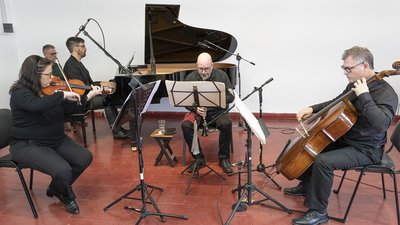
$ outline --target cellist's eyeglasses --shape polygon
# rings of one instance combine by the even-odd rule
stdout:
[[[365,63],[362,61],[362,62],[359,63],[351,67],[346,67],[342,65],[341,67],[345,72],[350,73],[353,71],[351,70],[358,66]]]

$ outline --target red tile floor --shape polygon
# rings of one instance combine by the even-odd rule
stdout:
[[[92,133],[90,120],[87,128],[89,149],[94,154],[94,161],[73,186],[81,211],[79,215],[71,215],[65,212],[63,205],[55,198],[48,198],[45,193],[50,177],[35,171],[33,189],[31,193],[39,215],[38,219],[34,219],[16,174],[12,169],[0,169],[0,225],[28,224],[43,225],[81,225],[102,224],[113,225],[136,224],[141,214],[124,208],[126,206],[142,208],[141,200],[123,199],[104,212],[103,208],[139,184],[138,152],[130,151],[130,140],[113,140],[104,118],[96,115],[96,134]],[[154,190],[151,195],[162,213],[189,216],[188,220],[166,217],[166,222],[162,223],[159,216],[148,215],[139,224],[189,224],[193,225],[208,224],[212,225],[225,224],[232,211],[232,205],[238,200],[237,193],[231,193],[238,185],[238,176],[225,176],[225,181],[212,172],[201,179],[193,180],[190,191],[186,196],[185,192],[190,177],[188,173],[180,174],[186,167],[180,163],[182,152],[182,133],[179,127],[180,116],[166,118],[168,127],[177,127],[177,132],[170,144],[179,161],[175,167],[170,167],[164,157],[160,165],[154,166],[155,160],[160,150],[156,142],[150,135],[157,126],[157,118],[145,118],[142,133],[143,139],[144,183],[159,187],[164,191]],[[271,201],[263,201],[264,205],[249,205],[246,212],[236,212],[230,224],[235,225],[291,224],[292,219],[299,216],[304,209],[302,205],[303,197],[287,197],[261,172],[251,172],[252,184],[293,212],[289,214]],[[347,225],[370,224],[397,224],[393,191],[389,192],[385,201],[382,195],[380,177],[374,174],[365,176],[347,220]],[[274,163],[288,139],[292,137],[292,128],[297,125],[293,120],[270,120],[266,118],[266,123],[271,133],[263,147],[263,163],[268,166]],[[340,195],[331,194],[328,212],[331,216],[339,216],[343,215],[354,186],[353,180],[346,180]],[[218,134],[213,133],[205,138],[201,137],[201,142],[209,165],[221,174],[217,158]],[[234,152],[231,157],[232,162],[244,160],[246,149],[246,132],[233,121]],[[259,164],[259,155],[260,149],[258,140],[253,135],[252,140],[253,169]],[[289,181],[280,174],[273,178],[278,184],[284,187],[297,185],[296,180]],[[66,132],[81,144],[82,138],[78,128],[78,133]],[[398,165],[400,157],[398,151],[389,153]],[[253,201],[263,200],[264,196],[252,191]],[[393,190],[391,180],[386,178],[386,189]],[[337,171],[334,186],[337,186],[342,171]],[[146,204],[147,212],[155,212],[150,204]],[[351,172],[347,177],[355,180],[357,174]],[[247,182],[247,176],[242,174],[242,184]],[[141,197],[137,191],[129,197]],[[328,224],[341,224],[330,220]],[[203,169],[199,172],[204,173],[207,169]],[[28,178],[27,169],[24,176]]]

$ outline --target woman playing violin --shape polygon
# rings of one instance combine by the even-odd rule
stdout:
[[[81,112],[86,107],[88,100],[101,93],[100,87],[92,87],[85,98],[80,98],[79,94],[68,91],[61,92],[57,91],[51,95],[44,95],[41,90],[50,84],[52,75],[52,64],[48,59],[35,55],[31,55],[25,59],[22,65],[18,79],[11,87],[9,92],[11,96],[10,103],[12,114],[12,141],[10,145],[10,152],[12,159],[27,166],[28,167],[50,175],[52,179],[47,189],[47,196],[51,197],[56,196],[65,205],[66,211],[72,214],[80,213],[76,198],[71,186],[92,161],[92,155],[90,151],[75,142],[64,134],[64,115]]]
[[[293,224],[319,224],[326,223],[328,220],[326,209],[333,182],[333,175],[334,170],[340,170],[377,163],[381,160],[384,145],[386,141],[387,130],[389,127],[395,114],[398,104],[398,96],[390,85],[385,80],[374,80],[367,85],[367,80],[375,75],[373,61],[373,54],[366,48],[356,46],[344,51],[342,58],[343,62],[342,69],[349,82],[343,93],[334,99],[326,102],[307,107],[299,112],[296,116],[299,121],[321,110],[344,94],[352,90],[354,94],[349,100],[355,108],[357,116],[357,120],[348,132],[347,132],[336,141],[328,145],[321,154],[316,156],[313,164],[301,175],[297,178],[301,181],[299,185],[293,188],[285,188],[284,193],[289,195],[300,196],[305,196],[304,204],[308,209],[305,215],[300,216],[292,221]]]

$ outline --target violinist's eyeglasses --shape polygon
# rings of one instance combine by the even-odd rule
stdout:
[[[52,74],[53,73],[43,73],[40,75],[44,76],[48,76],[46,77],[51,78]]]
[[[362,61],[362,62],[359,63],[351,67],[346,67],[342,65],[341,67],[345,72],[350,73],[353,71],[351,70],[358,66],[365,63]]]

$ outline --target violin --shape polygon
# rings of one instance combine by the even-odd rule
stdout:
[[[41,89],[43,94],[48,95],[52,95],[54,92],[59,91],[71,91],[76,93],[80,95],[84,94],[86,90],[91,90],[91,86],[87,86],[80,80],[76,79],[72,79],[68,80],[68,84],[66,81],[62,80],[58,77],[52,77],[50,84],[50,85]]]

